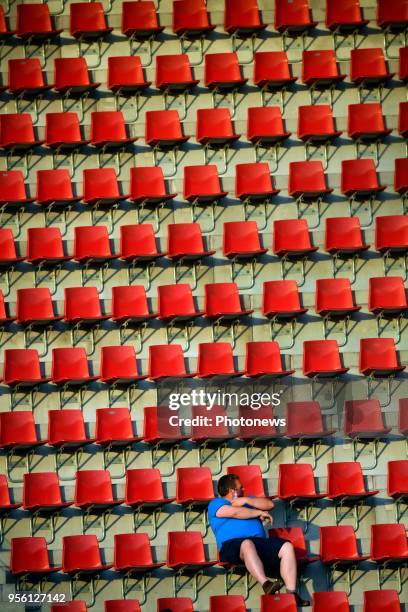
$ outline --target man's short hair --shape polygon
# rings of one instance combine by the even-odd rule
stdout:
[[[217,487],[218,493],[221,497],[227,495],[228,491],[235,488],[235,484],[239,477],[235,474],[228,474],[223,476],[219,479]]]

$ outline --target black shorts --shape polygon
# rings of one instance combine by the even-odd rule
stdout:
[[[240,557],[240,548],[243,541],[250,539],[254,544],[258,554],[264,566],[265,572],[268,575],[268,571],[275,572],[279,565],[279,559],[278,555],[281,547],[288,541],[277,537],[248,537],[244,538],[235,538],[228,540],[223,543],[219,553],[220,561],[227,562],[237,565],[244,563]]]

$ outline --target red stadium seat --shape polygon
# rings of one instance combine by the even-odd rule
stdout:
[[[111,260],[119,257],[119,255],[112,253],[107,226],[74,226],[74,240],[73,259],[81,265],[81,284],[84,286],[88,268],[89,265],[96,265],[99,269],[100,290],[103,291],[105,280],[105,267],[99,267],[103,264],[107,264]]]
[[[211,595],[209,599],[209,612],[246,612],[247,609],[243,595]]]
[[[296,612],[297,608],[296,600],[294,595],[287,593],[283,594],[279,593],[275,593],[274,595],[261,595],[261,605],[260,612]]]
[[[110,408],[96,409],[95,440],[96,443],[103,447],[104,467],[105,470],[114,462],[109,460],[109,454],[112,452],[120,456],[123,466],[123,471],[119,476],[115,475],[115,478],[125,476],[127,465],[127,453],[131,449],[134,442],[141,440],[140,436],[135,436],[129,408]],[[113,348],[111,347],[102,347],[105,348]]]
[[[35,200],[40,206],[44,208],[45,220],[52,211],[56,214],[61,214],[61,208],[58,212],[58,207],[62,207],[62,211],[64,219],[64,234],[66,231],[66,221],[67,213],[71,210],[71,206],[80,200],[80,196],[74,196],[70,175],[67,169],[54,169],[50,170],[41,170],[37,171],[37,178],[36,195]]]
[[[343,324],[342,326],[344,338],[340,346],[347,344],[349,329],[348,330],[349,321],[353,313],[359,311],[361,307],[355,305],[350,280],[346,278],[331,278],[329,279],[317,279],[316,284],[315,307],[316,313],[323,317],[324,337],[328,338],[331,328],[330,321],[334,327],[336,319],[341,319]]]
[[[306,158],[309,159],[310,146],[319,147],[322,143],[325,147],[325,167],[327,167],[328,153],[329,146],[335,138],[339,137],[343,132],[335,130],[335,126],[331,107],[325,104],[319,105],[314,104],[309,106],[300,106],[298,110],[298,138],[305,142],[306,150]]]
[[[15,31],[8,28],[8,25],[6,19],[4,8],[5,7],[1,6],[0,11],[0,40],[5,40],[11,36],[14,35]]]
[[[305,531],[309,525],[312,506],[319,500],[325,497],[326,493],[317,493],[315,483],[314,473],[311,465],[304,463],[288,464],[280,463],[279,467],[278,488],[277,497],[289,504],[290,510],[297,509],[304,509]],[[287,504],[285,502],[285,525],[288,523],[290,512]]]
[[[182,266],[192,262],[192,289],[195,289],[197,285],[197,268],[200,262],[205,258],[214,254],[216,250],[211,250],[205,249],[201,227],[198,223],[177,223],[173,224],[169,223],[167,227],[167,251],[166,256],[173,262],[174,278],[175,282],[183,279],[183,273]]]
[[[319,557],[317,555],[311,556],[308,555],[307,547],[304,533],[301,527],[289,527],[287,528],[275,528],[269,529],[269,537],[279,537],[292,543],[295,553],[297,562],[300,566],[318,561]]]
[[[381,89],[388,80],[392,78],[394,74],[389,72],[386,64],[383,50],[380,48],[376,48],[360,49],[352,49],[350,57],[351,61],[350,66],[350,78],[352,82],[359,86],[360,103],[364,100],[362,92],[364,88],[375,86],[379,87],[379,96],[381,102]]]
[[[326,180],[322,163],[319,159],[315,161],[290,162],[289,167],[288,192],[290,196],[297,199],[298,218],[301,216],[301,207],[310,208],[311,201],[317,200],[317,224],[311,227],[317,227],[320,223],[320,205],[325,195],[334,191],[326,186]]]
[[[212,159],[213,155],[208,152],[211,150],[223,149],[223,156],[224,162],[222,170],[220,173],[222,175],[226,173],[228,168],[228,149],[231,144],[240,138],[240,134],[236,134],[232,124],[230,112],[228,108],[215,108],[211,109],[200,109],[197,111],[196,134],[196,139],[204,148],[204,159],[206,166]]]
[[[329,88],[330,92],[330,103],[333,107],[333,93],[337,84],[344,80],[346,75],[340,73],[338,68],[336,55],[334,50],[313,50],[309,51],[303,51],[302,58],[302,82],[309,87],[310,101],[312,105],[319,100],[320,95],[315,92],[321,89]]]
[[[404,398],[399,399],[399,408],[398,427],[400,434],[405,435],[403,436],[408,436],[408,399]]]
[[[68,453],[73,452],[74,466],[78,471],[79,463],[79,452],[81,448],[95,441],[91,438],[87,437],[83,415],[81,409],[66,409],[64,410],[50,410],[48,413],[48,429],[47,444],[56,449],[55,460],[55,469],[61,480],[73,480],[74,476],[67,478],[61,475],[61,471],[63,464],[61,457],[64,453]]]
[[[278,378],[293,374],[296,370],[285,370],[282,366],[282,360],[280,352],[280,348],[278,342],[272,341],[259,341],[255,342],[247,342],[246,349],[245,370],[244,375],[251,378],[268,377]]]
[[[134,574],[147,578],[150,577],[152,571],[163,566],[164,562],[154,562],[149,537],[146,533],[129,533],[125,534],[114,534],[114,557],[113,568],[122,575],[122,579],[123,595],[125,596],[129,593],[128,578]],[[146,584],[144,579],[141,583],[142,589],[142,600],[146,599]],[[114,611],[118,608],[112,608]]]
[[[137,382],[146,378],[146,375],[140,374],[136,358],[135,347],[131,345],[123,346],[103,346],[101,349],[101,358],[100,381],[109,385],[108,399],[111,406],[115,389],[127,388],[127,406],[132,407],[132,391],[137,387]]]
[[[210,448],[214,448],[215,458],[217,460],[218,470],[213,472],[215,475],[221,473],[222,469],[223,460],[221,448],[226,441],[235,437],[235,434],[231,433],[228,426],[225,421],[226,411],[224,407],[215,405],[210,409],[206,406],[202,406],[192,405],[192,415],[193,423],[200,423],[198,424],[192,424],[191,428],[190,439],[198,446],[198,455],[199,465],[202,466],[206,459],[203,450]],[[208,424],[204,418],[209,417],[212,419]]]
[[[271,447],[276,439],[280,436],[274,424],[274,417],[272,405],[262,405],[256,410],[251,407],[239,405],[239,416],[241,423],[236,430],[236,438],[243,441],[245,445],[245,451],[246,461],[249,465],[253,460],[259,463],[259,447],[264,450],[265,456],[265,468],[262,473],[266,473],[269,468],[271,461],[268,447]],[[252,420],[253,416],[260,421]],[[265,426],[265,419],[268,424]],[[251,452],[253,448],[255,452]]]
[[[266,253],[268,249],[262,248],[258,231],[257,223],[254,221],[233,221],[224,223],[223,236],[223,255],[231,260],[231,265],[230,274],[233,281],[238,280],[240,275],[239,268],[237,271],[237,265],[242,267],[244,265],[249,266],[249,271],[250,279],[244,287],[240,284],[240,288],[252,288],[255,282],[255,274],[256,260],[261,256]]]
[[[293,447],[293,459],[296,463],[304,454],[301,450],[301,446],[311,446],[312,456],[313,461],[312,466],[315,470],[317,462],[317,452],[322,440],[333,435],[336,430],[327,428],[323,421],[321,408],[319,402],[313,401],[296,401],[286,403],[286,427],[285,436],[294,441]]]
[[[205,0],[177,0],[173,5],[173,19],[172,23],[173,31],[179,37],[181,44],[181,51],[184,52],[183,39],[188,39],[204,38],[206,34],[215,29],[215,25],[211,25],[210,23]],[[200,62],[202,61],[203,51],[203,47],[201,51]]]
[[[21,589],[21,585],[27,577],[33,578],[35,582],[39,582],[51,573],[57,572],[62,568],[55,566],[50,566],[49,553],[45,538],[41,537],[18,537],[11,539],[10,560],[10,573],[17,578],[17,588]]]
[[[384,47],[388,56],[389,54],[389,49],[394,39],[393,34],[403,31],[406,31],[408,24],[408,9],[404,0],[396,0],[391,3],[386,2],[386,0],[379,0],[377,4],[377,25],[384,30]]]
[[[176,503],[183,507],[183,529],[186,530],[191,527],[195,520],[191,518],[192,511],[202,517],[203,523],[204,534],[208,533],[206,509],[208,504],[214,497],[214,490],[211,470],[207,467],[186,467],[184,468],[177,468],[176,473]]]
[[[191,599],[186,597],[178,597],[176,598],[161,598],[157,599],[157,612],[166,612],[166,610],[170,609],[174,612],[194,612],[193,608],[193,604]],[[184,0],[180,1],[184,3]]]
[[[274,165],[271,171],[276,171],[278,166],[278,150],[281,143],[292,134],[286,131],[284,127],[281,111],[279,107],[271,106],[266,107],[252,108],[248,108],[247,133],[247,139],[255,145],[256,161],[260,161],[261,156],[259,152],[259,148],[274,148]]]
[[[40,61],[38,57],[32,57],[23,59],[12,59],[8,60],[8,88],[9,93],[16,97],[16,108],[17,114],[21,114],[20,100],[23,98],[32,98],[34,102],[34,116],[33,120],[36,124],[39,116],[39,111],[38,106],[39,100],[47,90],[51,89],[52,85],[47,85],[43,75]],[[13,127],[8,119],[7,123],[13,132]]]
[[[57,156],[60,154],[70,154],[71,158],[71,175],[75,172],[75,163],[74,153],[79,151],[83,145],[89,144],[89,140],[85,140],[82,136],[78,116],[76,112],[60,112],[58,113],[46,113],[45,118],[45,145],[52,150],[53,160],[53,168],[57,167]],[[68,194],[72,197],[69,188],[65,187],[60,193],[60,195],[55,194],[57,202],[63,199]],[[66,169],[53,170],[55,177],[60,177],[60,183],[64,174],[68,174]],[[47,172],[51,176],[51,170],[38,171],[37,176],[41,174],[45,177]],[[52,190],[52,184],[47,188]]]
[[[54,308],[49,288],[17,289],[16,322],[25,327],[25,346],[29,346],[28,333],[34,330],[42,329],[43,333],[44,350],[41,356],[45,355],[48,349],[47,334],[47,328],[53,323],[63,318],[54,314]]]
[[[59,387],[60,406],[62,407],[66,403],[65,394],[66,390],[78,388],[79,392],[80,405],[83,406],[82,394],[86,386],[99,378],[90,375],[87,357],[85,349],[80,347],[73,348],[53,348],[52,353],[51,382]]]
[[[337,581],[333,581],[333,575],[336,570],[345,575],[347,579],[347,595],[350,595],[352,586],[352,578],[351,573],[346,570],[356,566],[361,562],[368,559],[368,555],[360,555],[358,551],[356,535],[352,526],[330,526],[320,527],[320,556],[321,562],[329,567],[329,577],[332,587]]]
[[[84,96],[96,89],[100,86],[100,83],[91,81],[89,75],[88,66],[84,57],[79,57],[75,58],[56,58],[54,61],[54,90],[65,97],[80,96],[81,104],[81,110],[80,121],[82,122],[84,118]]]
[[[54,28],[53,25],[48,5],[44,4],[37,3],[33,4],[17,4],[17,15],[16,36],[22,39],[25,44],[29,45],[52,39],[60,34],[64,30]]]
[[[242,376],[243,371],[236,371],[234,363],[234,356],[232,350],[231,344],[227,342],[213,342],[211,343],[199,343],[198,348],[197,370],[196,375],[199,378],[218,378]]]
[[[273,498],[274,496],[266,495],[261,472],[259,465],[242,465],[238,466],[227,466],[227,473],[237,475],[243,487],[244,492],[246,496],[263,497]]]
[[[165,497],[160,470],[156,468],[140,468],[138,469],[127,469],[126,474],[125,497],[124,503],[133,509],[133,525],[135,533],[141,527],[146,519],[146,516],[140,519],[139,516],[144,513],[150,515],[152,519],[153,531],[150,539],[156,539],[158,519],[163,505],[173,502],[175,497]]]
[[[51,538],[48,544],[53,543],[55,536],[55,524],[58,514],[62,509],[72,505],[73,502],[63,500],[61,496],[61,491],[59,479],[56,472],[38,472],[24,474],[23,495],[23,499],[22,508],[29,511],[31,515],[30,519],[31,529],[33,536],[39,528],[36,524],[37,517],[45,514],[51,518],[49,522],[51,534]]]
[[[88,526],[87,522],[89,514],[102,514],[102,540],[104,540],[110,512],[113,507],[123,503],[123,499],[118,499],[114,497],[110,472],[106,470],[79,470],[76,474],[74,506],[86,512],[82,515],[82,530],[84,534]]]
[[[328,464],[327,493],[327,498],[334,500],[334,506],[336,525],[340,522],[342,517],[340,511],[344,505],[352,505],[354,516],[354,529],[358,530],[360,519],[361,502],[369,497],[376,495],[380,491],[376,490],[371,491],[367,489],[365,484],[360,462],[335,462]],[[342,514],[347,515],[347,510]]]
[[[91,601],[87,604],[90,608],[95,602],[95,590],[94,579],[102,572],[111,568],[113,564],[103,564],[97,538],[95,535],[72,535],[62,537],[62,571],[71,577],[71,581],[72,597],[75,598],[78,592],[77,582],[78,578],[84,579],[90,581],[90,585]]]
[[[384,268],[384,274],[388,273],[390,265],[388,262],[389,257],[397,258],[401,254],[408,252],[408,220],[407,216],[401,215],[393,215],[391,216],[384,216],[376,217],[375,240],[376,246],[376,250],[380,252],[383,256]],[[405,257],[403,262],[405,277],[407,272]]]
[[[129,200],[143,207],[145,205],[155,205],[162,204],[171,200],[176,197],[177,193],[168,193],[166,187],[164,179],[163,171],[161,167],[134,167],[130,169],[130,191]]]
[[[250,204],[255,205],[263,204],[264,210],[264,222],[260,230],[266,229],[268,221],[268,208],[269,200],[279,193],[280,189],[275,189],[272,182],[271,171],[267,162],[261,162],[257,163],[245,163],[236,165],[235,184],[235,196],[243,202],[245,221],[249,220],[249,212],[248,208]],[[253,111],[259,109],[248,109]],[[272,110],[271,108],[266,110]]]
[[[159,25],[155,3],[149,0],[142,3],[134,1],[127,1],[122,3],[122,18],[121,27],[122,33],[130,39],[130,47],[131,55],[137,54],[137,47],[133,41],[142,42],[156,38],[159,33],[163,31],[164,27]],[[151,63],[151,52],[150,50],[149,63]]]
[[[368,399],[366,400],[350,400],[345,402],[344,423],[344,433],[353,440],[353,445],[354,461],[358,460],[362,451],[358,449],[358,444],[361,440],[363,447],[367,447],[367,442],[372,440],[373,446],[372,448],[373,462],[372,466],[364,466],[364,469],[375,469],[378,459],[378,441],[386,437],[392,428],[385,427],[380,402],[375,399]]]
[[[257,0],[225,0],[224,25],[224,30],[230,35],[242,38],[251,36],[266,28],[266,24],[261,22]]]
[[[400,510],[401,505],[407,503],[408,497],[408,460],[398,460],[394,461],[389,461],[388,464],[387,490],[388,496],[393,498],[395,503],[395,511],[396,521],[399,522],[403,515]]]
[[[143,71],[140,56],[122,56],[116,57],[110,56],[108,59],[108,64],[107,87],[115,94],[116,109],[124,108],[125,103],[120,100],[121,96],[126,97],[134,97],[136,104],[136,111],[131,118],[128,116],[128,120],[137,121],[140,109],[139,104],[140,93],[146,89],[151,85],[151,81],[146,81]]]
[[[23,257],[18,257],[17,254],[13,234],[11,228],[0,228],[0,268],[2,276],[4,275],[6,289],[4,293],[5,296],[9,295],[10,291],[10,276],[16,264],[24,259]]]
[[[282,111],[285,107],[285,97],[286,91],[298,78],[292,76],[288,61],[287,55],[285,51],[263,51],[254,53],[254,62],[253,81],[255,85],[261,89],[261,101],[263,106],[266,106],[267,96],[267,92],[272,91],[280,91]]]
[[[377,103],[367,103],[365,104],[350,104],[348,108],[348,135],[355,141],[356,157],[360,157],[360,145],[372,142],[376,143],[376,162],[378,163],[380,142],[393,131],[390,129],[386,129],[382,112],[381,104]]]
[[[367,158],[368,159],[342,160],[341,187],[342,193],[348,196],[350,215],[356,214],[360,206],[353,210],[353,204],[355,200],[369,200],[370,210],[368,225],[371,225],[373,218],[373,213],[372,208],[378,193],[384,190],[385,186],[379,184],[375,164],[373,159]]]
[[[94,206],[116,204],[122,200],[127,199],[128,195],[121,194],[119,188],[117,177],[113,168],[99,168],[95,169],[86,169],[83,173],[83,201],[87,204]]]
[[[402,197],[403,212],[405,212],[407,194],[408,192],[408,163],[407,158],[401,158],[399,159],[395,159],[394,186],[395,193],[396,192],[403,196]]]
[[[131,326],[136,325],[138,348],[142,346],[143,340],[143,331],[149,320],[156,317],[158,313],[151,313],[149,307],[144,286],[139,285],[133,286],[120,286],[112,287],[111,312],[110,319],[120,325],[120,340],[121,344],[125,344],[127,338],[133,334],[133,330],[128,334],[126,333],[128,325]]]
[[[33,121],[31,115],[27,113],[20,112],[15,114],[2,114],[0,117],[0,148],[6,155],[6,170],[8,171],[11,164],[12,156],[17,155],[23,159],[24,167],[24,179],[28,178],[29,170],[29,153],[43,142],[37,139],[34,132]],[[19,229],[19,223],[16,228]],[[20,99],[17,95],[17,100]]]
[[[401,566],[405,566],[408,559],[408,543],[406,529],[403,524],[375,524],[371,526],[371,535],[370,558],[377,566],[378,585],[381,590],[386,580],[385,572],[391,570],[391,574],[397,574],[398,586],[398,593],[402,593],[402,583]]]
[[[344,259],[352,259],[352,265],[350,282],[353,284],[356,278],[356,265],[359,255],[368,249],[370,245],[364,243],[362,235],[360,221],[358,217],[326,218],[325,237],[325,250],[332,255],[333,275],[335,278],[343,265],[341,262]]]
[[[369,288],[368,305],[369,311],[375,314],[377,321],[377,325],[378,335],[380,336],[387,326],[387,319],[397,319],[398,332],[396,342],[398,343],[400,339],[402,318],[404,313],[408,310],[408,303],[403,279],[400,277],[393,277],[377,277],[369,279]],[[382,322],[385,318],[385,323]]]
[[[142,266],[145,270],[147,285],[146,289],[149,290],[151,283],[151,267],[157,259],[165,254],[158,251],[153,226],[147,222],[142,224],[128,225],[120,226],[120,251],[119,258],[124,261],[130,264],[127,268],[128,281],[130,285],[139,278],[138,272],[136,270],[137,266]]]
[[[399,52],[399,79],[404,82],[406,83],[408,80],[408,46],[404,47],[400,47]]]
[[[187,350],[190,345],[190,339],[191,329],[195,318],[202,316],[203,312],[196,309],[191,288],[188,284],[181,283],[173,285],[162,285],[157,288],[158,292],[158,318],[166,323],[166,330],[167,342],[169,343],[179,335],[178,327],[180,326],[185,338],[185,342],[184,349]]]
[[[399,365],[395,346],[395,342],[393,338],[365,338],[360,340],[359,371],[367,377],[368,397],[372,395],[372,378],[387,378],[387,403],[381,405],[388,405],[391,400],[391,378],[405,369],[405,365]]]
[[[98,166],[102,167],[102,155],[107,151],[113,149],[120,149],[124,150],[128,144],[135,142],[136,137],[129,137],[127,131],[128,129],[125,123],[124,117],[122,111],[99,111],[91,113],[90,140],[91,144],[98,149]],[[117,161],[117,171],[120,172],[121,166],[120,161]]]
[[[172,156],[173,166],[172,170],[169,174],[165,174],[165,177],[172,176],[176,173],[178,161],[177,156],[178,148],[184,143],[190,139],[189,135],[184,137],[179,115],[177,110],[159,110],[155,111],[147,111],[145,117],[145,140],[146,144],[152,147],[154,165],[157,166],[163,163],[164,153],[170,152]],[[160,160],[158,155],[159,152],[164,152]]]
[[[249,309],[243,309],[241,305],[241,300],[236,283],[213,283],[204,285],[204,316],[212,322],[212,340],[215,341],[220,338],[220,333],[219,326],[225,322],[230,326],[232,346],[235,347],[235,328],[242,317],[252,314],[253,310]]]
[[[27,198],[26,191],[26,187],[24,183],[24,176],[20,170],[11,170],[7,171],[2,171],[0,177],[0,210],[4,211],[21,207],[34,201],[34,198]]]
[[[58,269],[63,262],[72,259],[71,255],[66,255],[65,253],[60,229],[56,227],[40,227],[38,228],[29,228],[27,231],[27,242],[26,261],[38,267],[34,269],[34,286],[37,287],[41,280],[51,275],[53,282],[52,295],[57,291],[57,285]],[[41,267],[45,267],[46,273],[42,272]],[[51,273],[48,269],[51,268]]]
[[[284,280],[288,273],[288,267],[287,262],[291,260],[301,260],[301,281],[297,284],[301,286],[305,283],[306,264],[306,260],[311,253],[317,251],[318,247],[312,246],[310,238],[308,224],[305,219],[283,219],[281,220],[275,220],[273,224],[273,251],[281,260],[281,275]]]
[[[169,106],[168,96],[176,96],[182,92],[184,95],[184,111],[180,119],[186,118],[187,108],[187,95],[189,91],[199,83],[199,80],[193,79],[193,75],[190,64],[189,57],[186,53],[174,55],[161,55],[156,58],[156,87],[164,93],[164,102],[166,110]]]
[[[195,373],[187,373],[186,370],[182,346],[178,344],[172,345],[159,345],[149,346],[149,352],[148,375],[149,380],[156,381],[167,378],[186,378],[193,377]]]
[[[25,471],[30,472],[31,467],[32,451],[38,446],[44,444],[44,440],[38,440],[33,413],[30,411],[19,410],[14,412],[6,412],[0,413],[0,448],[6,452],[6,469],[9,481],[22,483],[22,480],[11,476],[13,468],[9,460],[9,455],[13,455],[16,451],[25,452]]]
[[[232,97],[231,106],[231,113],[233,118],[235,114],[236,104],[236,95],[239,89],[246,83],[248,79],[242,76],[240,67],[238,57],[236,52],[226,52],[222,53],[213,53],[205,55],[204,77],[205,86],[212,91],[213,107],[216,108],[219,102],[217,96],[223,97],[227,94],[231,92]]]
[[[175,596],[177,596],[181,588],[180,580],[182,575],[188,575],[193,584],[193,600],[196,600],[197,594],[197,586],[198,576],[202,573],[204,569],[214,565],[217,561],[211,561],[206,558],[202,534],[196,531],[176,532],[173,531],[168,533],[167,551],[166,560],[166,566],[175,572],[173,577],[174,591]],[[183,584],[186,584],[184,579]]]
[[[369,20],[362,19],[360,0],[346,0],[340,4],[331,0],[326,1],[326,20],[325,18],[326,27],[333,31],[335,35],[337,33],[345,35],[349,32],[354,33],[369,23]]]
[[[5,349],[3,360],[3,384],[10,387],[10,408],[13,409],[18,403],[16,397],[16,393],[23,391],[30,393],[30,399],[31,407],[34,408],[34,397],[36,389],[41,385],[49,381],[50,379],[42,375],[38,351],[35,349]]]
[[[160,462],[159,451],[165,459],[170,462],[172,470],[166,475],[171,475],[175,472],[174,457],[175,451],[181,441],[189,438],[181,432],[180,425],[171,423],[170,417],[175,413],[167,407],[163,406],[158,407],[154,406],[144,407],[143,441],[151,446],[151,453],[152,467],[154,467]],[[165,475],[161,469],[162,476]]]
[[[101,322],[109,318],[109,314],[102,314],[101,306],[98,292],[96,287],[86,287],[64,288],[64,314],[63,318],[64,322],[71,326],[71,340],[72,346],[76,346],[79,341],[89,337],[91,345],[90,354],[93,354],[95,350],[95,339],[97,327],[100,327]],[[85,336],[83,332],[79,334],[80,338],[78,340],[78,331],[85,327],[86,329]]]
[[[364,605],[363,612],[401,612],[401,606],[397,591],[382,589],[375,591],[364,591]]]
[[[338,348],[338,344],[336,340],[313,340],[309,341],[305,341],[303,345],[303,371],[304,375],[309,377],[328,376],[330,377],[343,374],[347,372],[349,368],[342,367],[340,355]]]
[[[315,21],[311,21],[308,3],[308,0],[297,0],[293,1],[283,0],[275,0],[275,17],[274,24],[276,30],[284,35],[294,36],[298,34],[305,34],[315,27],[318,23]],[[285,49],[285,41],[283,41],[283,46]]]
[[[11,316],[9,316],[9,304],[6,304],[4,300],[4,295],[0,288],[0,328],[3,328],[6,324],[11,322],[15,320],[15,317]]]
[[[408,102],[400,102],[399,109],[398,132],[403,138],[408,139]]]
[[[78,55],[81,56],[85,53],[82,46],[85,41],[85,50],[91,42],[97,41],[98,45],[98,59],[93,68],[97,67],[101,64],[102,53],[101,51],[102,41],[112,32],[113,28],[107,26],[103,5],[101,2],[93,2],[84,6],[82,3],[72,3],[70,6],[70,34],[78,40]]]
[[[120,599],[122,600],[115,599],[117,600],[106,600],[104,603],[104,612],[141,612],[141,608],[138,600],[134,599]]]
[[[350,607],[348,599],[347,594],[343,592],[314,592],[313,595],[313,612],[327,612],[328,609],[332,612],[350,612]]]
[[[221,191],[221,187],[218,172],[218,167],[214,164],[210,164],[203,166],[184,166],[184,198],[191,203],[192,221],[198,221],[202,213],[197,213],[196,209],[198,204],[207,209],[206,205],[210,205],[212,213],[211,220],[211,226],[206,230],[208,234],[215,229],[215,206],[218,201],[228,195],[229,192]]]

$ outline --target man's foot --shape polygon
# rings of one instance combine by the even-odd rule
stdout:
[[[273,594],[280,590],[283,586],[283,582],[280,580],[267,580],[263,583],[262,587],[265,594]]]
[[[311,605],[309,600],[305,600],[301,598],[299,594],[297,592],[291,591],[288,590],[287,592],[292,594],[295,596],[296,604],[299,607],[308,607]]]

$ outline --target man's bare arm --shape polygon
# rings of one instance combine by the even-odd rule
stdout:
[[[270,515],[266,512],[260,509],[256,509],[241,507],[235,507],[231,505],[223,505],[216,511],[216,516],[220,518],[231,518],[244,519],[259,518],[262,520],[272,521]]]
[[[271,510],[274,506],[273,502],[269,499],[265,497],[238,497],[231,501],[232,506],[237,507],[241,507],[245,505],[249,505],[253,508],[261,510]]]

